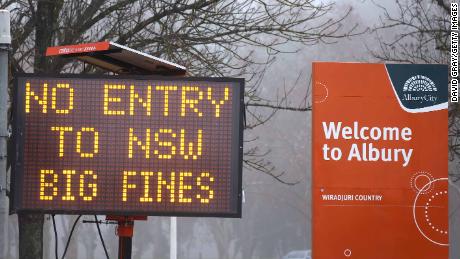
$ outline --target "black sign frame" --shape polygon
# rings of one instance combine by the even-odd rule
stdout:
[[[191,77],[169,76],[121,75],[120,76],[94,75],[58,74],[44,74],[24,73],[15,75],[14,79],[13,102],[13,121],[12,126],[13,130],[12,141],[13,144],[11,158],[12,164],[10,206],[10,213],[36,213],[59,214],[90,215],[116,215],[131,216],[135,215],[158,216],[201,217],[212,217],[241,218],[242,214],[242,173],[243,151],[243,136],[245,112],[244,101],[244,91],[245,83],[244,78],[216,77]],[[25,87],[20,87],[19,82],[29,78],[52,79],[93,79],[146,80],[179,81],[202,82],[227,82],[237,89],[233,90],[232,111],[233,122],[232,124],[231,151],[231,195],[232,207],[236,209],[232,212],[219,213],[213,212],[193,212],[161,211],[136,211],[106,210],[89,210],[49,209],[45,208],[37,209],[25,209],[21,207],[22,195],[22,185],[24,170],[25,114]]]

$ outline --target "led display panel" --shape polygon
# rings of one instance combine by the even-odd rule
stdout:
[[[14,160],[14,197],[12,205],[14,211],[37,211],[47,213],[80,214],[140,215],[197,216],[241,217],[241,194],[243,107],[244,80],[235,78],[134,77],[101,77],[74,75],[44,76],[30,74],[18,76],[15,83]]]

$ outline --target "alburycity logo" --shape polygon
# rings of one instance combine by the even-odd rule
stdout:
[[[425,102],[434,103],[437,101],[438,97],[434,94],[437,90],[435,83],[429,78],[425,76],[421,75],[415,75],[408,79],[405,83],[403,87],[403,100],[411,102],[427,103]]]

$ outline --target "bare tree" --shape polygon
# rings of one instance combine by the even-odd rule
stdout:
[[[397,7],[396,12],[389,11],[387,7],[374,2],[378,5],[384,14],[380,17],[380,24],[374,31],[378,37],[379,44],[379,49],[371,51],[374,56],[383,61],[410,63],[448,64],[450,59],[450,1],[444,0],[394,0]],[[460,157],[460,105],[457,103],[449,103],[449,159],[452,161],[456,158]],[[450,175],[452,181],[460,181],[460,172],[452,172]],[[385,34],[385,39],[380,35]],[[390,35],[394,37],[387,37]]]
[[[113,41],[130,46],[188,67],[190,75],[211,76],[231,76],[246,77],[248,84],[245,95],[248,116],[246,128],[250,129],[268,121],[276,111],[281,109],[301,111],[310,111],[309,105],[292,106],[287,101],[288,91],[277,100],[266,100],[259,96],[260,82],[265,70],[277,53],[297,51],[293,49],[282,49],[286,42],[298,42],[307,45],[353,35],[354,29],[343,31],[342,23],[352,9],[344,10],[340,17],[327,16],[335,5],[311,0],[273,0],[269,1],[255,0],[240,1],[196,0],[155,1],[149,0],[84,0],[80,1],[60,0],[51,1],[47,0],[0,0],[0,8],[10,9],[12,16],[12,73],[33,71],[50,73],[69,72],[94,73],[99,71],[93,67],[84,67],[67,59],[52,59],[43,57],[47,46],[73,44],[92,41]],[[35,214],[19,215],[20,245],[20,258],[42,258],[42,236],[43,216]],[[271,175],[282,181],[279,174],[274,173],[273,168],[255,147],[246,151],[245,162],[247,166]],[[264,55],[260,55],[260,50],[265,50]]]
[[[450,45],[449,41],[450,33],[450,4],[445,0],[395,0],[394,3],[397,7],[397,12],[391,12],[384,6],[377,4],[384,13],[380,18],[380,25],[375,29],[378,36],[380,32],[391,32],[394,37],[389,37],[385,40],[379,36],[380,50],[373,52],[374,56],[384,61],[388,61],[410,63],[423,63],[448,64]]]

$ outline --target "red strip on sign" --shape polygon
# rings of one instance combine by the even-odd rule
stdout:
[[[74,45],[58,46],[52,47],[48,47],[46,52],[46,56],[50,56],[63,55],[79,53],[86,53],[91,52],[108,50],[111,43],[107,42],[97,42],[95,43],[89,43]]]

